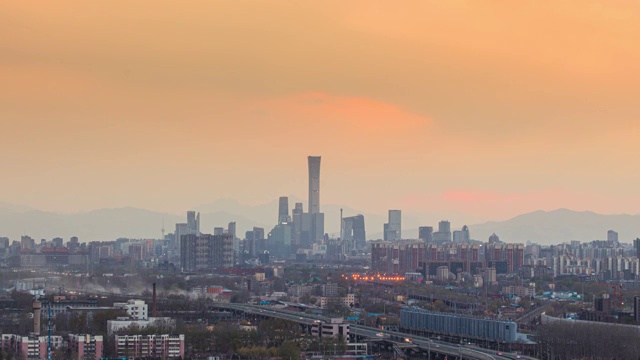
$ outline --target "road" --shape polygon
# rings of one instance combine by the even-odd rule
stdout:
[[[353,334],[365,337],[376,338],[378,333],[382,333],[390,337],[403,339],[409,337],[416,346],[423,350],[437,349],[437,352],[456,357],[462,354],[464,358],[482,360],[494,360],[517,359],[517,354],[503,353],[499,356],[495,351],[479,348],[472,348],[435,340],[428,338],[404,333],[385,330],[351,323],[350,330]],[[302,323],[311,324],[318,320],[327,321],[331,320],[325,317],[298,312],[292,312],[261,306],[245,304],[215,303],[214,306],[221,309],[238,310],[243,312],[270,316]],[[522,356],[520,358],[526,360],[538,360],[532,357]],[[141,298],[140,296],[131,294],[126,296]],[[115,295],[111,293],[97,293],[104,295]],[[162,300],[159,296],[158,301]]]
[[[533,319],[534,318],[541,315],[545,310],[547,303],[543,303],[543,304],[528,312],[521,317],[516,320],[519,324],[524,323],[530,323]]]
[[[477,349],[434,340],[426,337],[411,335],[404,333],[385,330],[354,324],[350,324],[350,333],[360,336],[371,338],[378,338],[377,334],[382,333],[387,337],[398,338],[409,338],[413,344],[423,350],[430,349],[449,356],[458,357],[461,353],[464,359],[493,360],[516,359],[517,354],[503,353],[500,355],[492,351],[479,348]],[[221,309],[236,310],[242,311],[249,314],[255,314],[274,317],[301,323],[311,324],[316,321],[328,321],[329,319],[325,317],[312,315],[304,313],[298,313],[266,307],[244,304],[216,303],[214,306]],[[535,358],[524,356],[520,356],[521,359],[535,360]]]

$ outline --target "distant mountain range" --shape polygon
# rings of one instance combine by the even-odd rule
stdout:
[[[81,241],[112,240],[120,237],[137,238],[160,238],[163,223],[167,234],[173,232],[176,223],[186,221],[186,214],[181,215],[134,208],[99,209],[87,212],[67,214],[41,211],[22,206],[0,203],[0,236],[7,236],[14,240],[25,234],[37,239],[45,238],[78,236]],[[494,232],[505,242],[533,242],[548,244],[574,240],[586,241],[606,239],[607,231],[611,229],[617,231],[621,242],[629,242],[640,235],[640,215],[609,215],[560,209],[552,211],[538,211],[517,216],[505,221],[492,221],[469,226],[472,238],[485,241]],[[267,233],[277,221],[278,200],[258,206],[243,205],[232,199],[222,199],[192,208],[201,213],[201,231],[211,233],[216,226],[226,227],[230,221],[236,221],[239,238],[254,226],[263,227]],[[381,228],[387,220],[387,214],[372,214],[337,205],[323,205],[322,210],[325,214],[325,230],[336,237],[339,232],[340,207],[345,216],[364,214],[369,239],[382,238]],[[459,214],[439,215],[432,213],[405,213],[402,218],[405,238],[416,238],[418,226],[429,225],[437,229],[437,220],[448,217],[452,222],[452,229],[461,228],[463,223],[455,220],[463,217]],[[290,196],[290,211],[296,202],[305,202]]]
[[[576,211],[564,209],[549,211],[537,211],[517,216],[505,221],[495,221],[469,226],[472,238],[486,241],[492,233],[496,233],[503,241],[512,242],[525,242],[530,241],[545,244],[553,244],[575,240],[586,242],[597,240],[607,240],[607,230],[613,230],[619,233],[619,241],[629,243],[634,239],[640,237],[640,215],[617,214],[613,215],[607,215],[586,211]]]

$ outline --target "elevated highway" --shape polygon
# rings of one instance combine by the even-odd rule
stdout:
[[[411,350],[422,353],[423,358],[431,352],[446,355],[452,359],[502,360],[511,359],[522,359],[535,360],[535,358],[506,353],[499,354],[489,350],[453,344],[439,341],[428,338],[394,331],[382,330],[371,327],[350,323],[350,333],[355,336],[363,338],[375,339],[379,340],[381,338],[390,341],[394,339],[399,340],[395,343],[403,343],[402,339],[409,339],[411,343],[404,343],[400,347],[403,352],[407,352]],[[282,319],[310,325],[317,321],[330,321],[325,317],[303,313],[293,312],[267,307],[244,304],[216,303],[211,306],[223,310],[239,311],[248,314]]]

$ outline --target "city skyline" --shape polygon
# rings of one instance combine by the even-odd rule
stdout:
[[[0,11],[0,46],[4,50],[0,62],[0,115],[4,121],[0,144],[5,175],[0,195],[2,201],[50,211],[71,212],[130,206],[177,214],[199,204],[230,197],[244,203],[261,204],[288,193],[304,199],[307,180],[300,159],[309,154],[323,155],[323,203],[343,204],[379,213],[395,208],[406,211],[455,212],[502,219],[531,211],[566,208],[604,213],[637,213],[639,170],[627,164],[635,160],[638,125],[634,94],[640,91],[640,50],[634,45],[640,33],[640,4],[618,1],[570,2],[525,2],[518,7],[463,2],[415,3],[411,6],[333,2],[291,5],[256,2],[251,4],[215,3],[146,5],[115,1],[106,6],[95,3],[62,2],[50,4],[3,3]],[[222,168],[232,170],[220,177]]]
[[[626,0],[404,1],[327,0],[323,1],[135,1],[37,0],[33,2],[0,1],[0,290],[0,358],[19,359],[159,358],[174,359],[485,359],[633,359],[640,353],[640,204],[638,155],[640,74],[640,2]]]

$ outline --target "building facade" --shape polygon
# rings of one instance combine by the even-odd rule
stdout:
[[[73,359],[82,360],[98,360],[102,359],[103,351],[103,337],[100,335],[95,336],[87,334],[70,334],[68,337],[68,347]]]
[[[314,322],[311,329],[312,336],[319,337],[341,337],[345,339],[349,339],[349,323],[344,323],[342,318],[332,318],[329,322],[325,322],[319,321]]]
[[[231,235],[227,234],[218,235],[204,234],[190,234],[182,236],[181,242],[181,263],[182,271],[186,272],[201,271],[223,268],[228,268],[233,266],[233,239]]]
[[[402,239],[402,225],[401,217],[402,219],[401,210],[389,210],[388,215],[388,223],[385,223],[383,228],[384,234],[384,241],[390,241]]]
[[[389,274],[404,274],[408,272],[414,272],[420,268],[422,263],[424,263],[426,251],[424,242],[420,241],[397,241],[393,242],[385,241],[376,241],[371,243],[371,250],[372,270],[377,272]]]
[[[125,303],[121,303],[115,302],[113,305],[114,308],[119,308],[125,310],[127,314],[133,319],[138,320],[148,320],[148,306],[144,300],[129,300]]]
[[[185,338],[183,334],[178,335],[162,334],[162,335],[115,335],[115,351],[118,357],[124,357],[133,359],[142,358],[150,358],[175,359],[184,357],[185,343]]]

